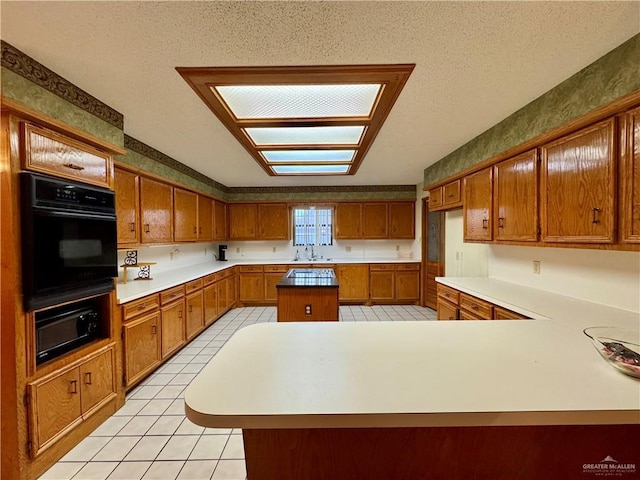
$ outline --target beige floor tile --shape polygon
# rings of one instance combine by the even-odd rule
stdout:
[[[90,434],[93,436],[115,436],[134,416],[118,416],[114,415],[109,418],[101,425],[95,430]]]
[[[198,441],[189,457],[190,460],[203,460],[207,459],[211,460],[214,459],[216,460],[220,458],[228,442],[229,435],[209,435],[205,436],[203,435]]]
[[[110,480],[136,480],[141,479],[153,462],[145,461],[140,462],[136,461],[130,462],[131,461],[126,461],[120,463],[107,479]]]
[[[180,416],[166,415],[162,415],[156,422],[152,427],[148,430],[147,435],[173,435],[182,422],[184,418]]]
[[[244,459],[244,452],[243,435],[231,435],[228,441],[220,458],[225,459]]]
[[[92,460],[95,461],[120,461],[125,458],[129,452],[142,437],[138,436],[131,437],[113,437],[96,455]]]
[[[188,458],[195,445],[200,437],[196,435],[190,436],[184,435],[182,436],[173,436],[164,447],[156,459],[157,460],[184,460]]]
[[[117,462],[89,462],[72,478],[75,480],[106,480],[109,475],[111,474],[118,464]]]
[[[112,439],[109,437],[97,437],[89,436],[84,439],[60,460],[64,462],[88,462]]]
[[[212,480],[245,480],[246,476],[246,469],[244,460],[220,460],[212,477]]]
[[[158,419],[160,416],[146,416],[138,415],[131,420],[124,428],[122,428],[118,434],[119,437],[125,435],[127,436],[144,435]]]
[[[183,461],[164,461],[162,462],[154,462],[146,473],[142,478],[145,480],[172,480],[176,479],[185,462]]]
[[[162,449],[171,437],[169,436],[144,436],[127,455],[125,458],[126,461],[154,461]]]
[[[199,435],[203,433],[205,429],[204,428],[193,423],[187,418],[185,418],[180,426],[175,433],[177,435]]]
[[[85,466],[85,462],[59,462],[55,464],[42,475],[39,480],[68,480],[72,478],[75,474]]]
[[[188,460],[184,465],[177,478],[180,480],[209,480],[211,477],[217,465],[217,460]]]

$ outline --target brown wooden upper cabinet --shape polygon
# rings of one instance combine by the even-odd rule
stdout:
[[[389,238],[396,239],[415,239],[415,202],[411,201],[407,202],[389,202]]]
[[[290,223],[288,206],[284,203],[276,204],[258,204],[248,203],[244,204],[229,204],[229,240],[285,240],[289,238]]]
[[[622,237],[625,242],[634,243],[640,243],[640,107],[627,112],[622,118],[621,133],[621,171],[620,176],[622,191],[621,201],[622,231]]]
[[[335,239],[382,239],[386,238],[401,239],[411,239],[415,237],[415,207],[414,202],[345,202],[336,204],[335,227]]]
[[[615,119],[611,118],[563,137],[546,145],[541,148],[542,159],[540,192],[541,226],[542,230],[541,239],[546,242],[601,243],[613,243],[615,239],[615,207],[616,203],[615,178]]]
[[[286,203],[276,203],[272,204],[258,204],[258,238],[264,240],[286,240],[290,238],[290,211]]]
[[[462,206],[462,179],[457,179],[442,186],[434,188],[429,191],[429,210],[432,211],[452,209]]]
[[[197,210],[198,202],[197,194],[178,188],[174,188],[174,241],[194,241],[197,239],[198,225],[198,214]]]
[[[229,218],[229,240],[255,240],[257,237],[257,233],[258,213],[257,204],[229,204],[228,208]]]
[[[115,180],[114,184],[116,208],[117,220],[117,242],[119,245],[124,244],[136,244],[140,242],[139,200],[139,178],[136,174],[116,168],[114,172],[114,176]]]
[[[170,185],[144,177],[140,177],[140,184],[141,232],[141,243],[169,243],[173,242],[173,201],[172,188]]]
[[[493,171],[492,167],[488,167],[464,178],[464,199],[463,206],[464,228],[464,241],[492,241],[492,231],[491,212],[492,206]]]
[[[389,234],[388,223],[388,203],[362,203],[362,234],[363,238],[372,239],[381,239],[388,238]]]
[[[538,173],[537,150],[533,150],[494,165],[494,208],[493,229],[495,239],[499,241],[537,241],[538,219],[537,209]]]
[[[227,215],[228,211],[228,207],[226,203],[215,200],[214,203],[214,240],[219,241],[223,241],[229,239]]]
[[[22,123],[23,168],[29,170],[83,182],[108,188],[112,188],[113,163],[110,155],[64,135],[29,123]]]
[[[214,237],[214,228],[213,223],[214,219],[213,214],[213,200],[198,194],[197,200],[198,226],[197,241],[211,241]]]

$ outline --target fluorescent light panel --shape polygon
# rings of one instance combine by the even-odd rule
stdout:
[[[351,162],[354,156],[356,150],[267,150],[261,152],[267,161],[271,163],[286,162],[284,163],[297,162]]]
[[[365,127],[363,126],[319,126],[317,127],[257,127],[243,129],[246,133],[257,146],[266,145],[312,145],[325,144],[329,145],[333,144],[338,145],[357,145],[359,142]]]
[[[278,165],[270,167],[278,174],[337,174],[346,173],[351,165]]]
[[[218,86],[212,87],[220,96],[237,119],[309,118],[348,117],[369,117],[382,84],[329,84],[327,85],[246,85]]]

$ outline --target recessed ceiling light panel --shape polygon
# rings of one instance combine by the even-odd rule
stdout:
[[[369,117],[381,88],[381,84],[339,84],[335,85],[247,85],[219,86],[213,87],[237,119],[311,118],[350,117]]]
[[[344,174],[349,170],[349,165],[279,165],[271,167],[277,174],[288,175],[294,175],[298,174],[305,175],[312,175],[317,174],[321,175],[332,174]]]
[[[341,126],[332,127],[319,126],[317,127],[270,127],[246,128],[245,131],[255,145],[259,146],[274,145],[319,145],[323,144],[332,145],[357,145],[359,142],[364,130],[364,126]]]
[[[329,150],[266,150],[260,151],[268,162],[275,163],[320,162],[350,162],[353,158],[356,150],[336,150],[333,149]]]

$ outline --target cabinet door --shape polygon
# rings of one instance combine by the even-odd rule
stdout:
[[[513,320],[528,319],[528,317],[520,314],[498,306],[494,306],[494,311],[493,318],[496,320]]]
[[[357,239],[362,238],[362,203],[339,203],[336,207],[335,230],[335,238],[340,239]]]
[[[23,168],[47,174],[71,179],[107,188],[111,187],[113,169],[111,157],[105,153],[81,142],[70,138],[56,132],[27,123],[22,123],[22,130],[24,146]]]
[[[438,187],[433,189],[429,190],[429,211],[435,211],[441,209],[443,206],[443,187]]]
[[[441,298],[442,297],[437,297],[437,320],[455,320],[459,319],[458,310],[457,306]]]
[[[464,228],[464,241],[492,241],[492,235],[491,210],[492,204],[492,168],[489,167],[473,174],[466,176],[464,180],[464,201],[463,206]]]
[[[227,292],[226,303],[227,309],[234,307],[237,301],[237,277],[234,273],[234,275],[230,276],[226,279],[227,286],[226,287]]]
[[[116,168],[114,174],[115,180],[114,185],[117,222],[117,245],[136,244],[140,242],[139,201],[139,178],[136,174]]]
[[[395,284],[395,273],[393,270],[387,271],[374,270],[372,269],[370,273],[370,299],[374,301],[387,301],[394,300]]]
[[[443,186],[443,198],[442,203],[444,207],[450,208],[455,206],[459,206],[461,202],[461,181],[462,180],[458,179]]]
[[[174,237],[175,241],[195,241],[197,238],[197,226],[198,214],[197,209],[198,203],[197,194],[184,190],[178,188],[174,188]]]
[[[630,243],[640,243],[640,107],[627,113],[623,119],[622,134],[622,146],[620,179],[622,186],[622,198],[621,207],[623,240]]]
[[[419,300],[420,294],[420,273],[419,266],[417,270],[396,270],[396,289],[395,294],[396,300],[403,301],[415,301]]]
[[[388,212],[388,203],[364,203],[362,206],[362,234],[364,239],[379,239],[388,238],[389,234],[388,225],[389,227]]]
[[[394,202],[389,204],[389,238],[394,239],[415,239],[415,202]]]
[[[173,203],[172,186],[143,177],[140,177],[140,186],[141,229],[141,243],[169,243],[173,241]]]
[[[202,289],[191,294],[186,297],[186,339],[189,340],[202,330],[204,324],[203,309],[203,294]]]
[[[615,193],[614,119],[610,119],[559,139],[542,147],[541,188],[540,202],[542,226],[542,241],[547,242],[608,243],[614,242],[615,222]]]
[[[123,324],[123,340],[124,358],[125,382],[128,387],[135,383],[141,378],[156,367],[160,361],[161,356],[160,333],[160,312],[156,311],[136,319]]]
[[[255,240],[257,237],[258,211],[256,204],[231,204],[228,206],[229,216],[229,240]]]
[[[537,241],[538,237],[537,232],[538,225],[537,204],[538,167],[537,152],[535,149],[514,158],[501,162],[494,167],[495,199],[494,224],[495,240]]]
[[[185,325],[184,310],[185,306],[184,299],[170,304],[161,308],[161,346],[162,358],[164,359],[179,348],[185,343]]]
[[[114,349],[110,348],[89,360],[80,366],[81,396],[81,408],[84,419],[91,413],[91,410],[98,406],[104,401],[115,395]]]
[[[212,324],[216,319],[218,315],[218,287],[216,283],[209,285],[203,289],[204,303],[204,322],[205,326]]]
[[[276,285],[282,278],[285,273],[280,272],[276,273],[264,273],[264,284],[265,288],[264,295],[264,301],[277,302],[277,290]]]
[[[227,210],[227,204],[219,201],[214,201],[214,240],[223,241],[228,239],[228,233]]]
[[[366,301],[369,297],[369,264],[342,264],[336,266],[336,273],[339,285],[339,299],[346,301]]]
[[[211,199],[200,195],[198,195],[198,230],[197,239],[200,241],[209,241],[213,240],[213,204]]]
[[[264,300],[264,273],[240,273],[240,293],[239,298],[240,302],[258,302]]]
[[[33,457],[59,435],[64,433],[81,421],[80,381],[78,368],[74,368],[51,377],[51,375],[29,385],[30,399],[30,430],[32,445],[31,453]]]
[[[259,226],[258,239],[265,240],[288,240],[290,237],[290,215],[288,206],[285,204],[258,204],[258,210]]]
[[[217,288],[218,310],[218,315],[221,315],[227,311],[228,307],[227,293],[228,287],[228,283],[226,278],[219,281],[215,284]]]

